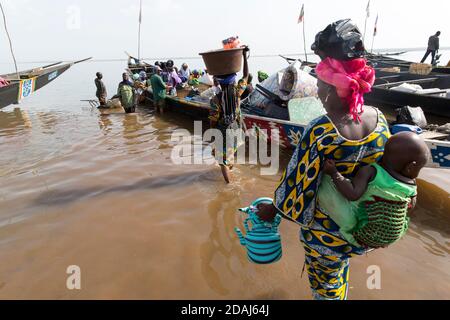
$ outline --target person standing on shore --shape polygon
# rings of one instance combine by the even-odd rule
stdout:
[[[135,111],[135,93],[134,84],[131,82],[127,73],[123,73],[122,76],[122,82],[119,82],[117,94],[112,98],[119,98],[124,109],[126,113],[134,113]]]
[[[230,171],[232,168],[232,161],[237,150],[243,142],[239,140],[241,129],[240,98],[245,89],[249,74],[247,55],[249,48],[245,47],[243,51],[244,59],[243,78],[240,82],[242,86],[237,85],[236,81],[237,77],[237,73],[226,75],[214,76],[220,86],[220,91],[211,100],[210,124],[212,128],[216,128],[222,133],[223,145],[219,150],[215,149],[215,155],[219,161],[222,173],[226,183],[230,183]],[[236,136],[238,141],[235,140]]]
[[[440,48],[439,37],[441,34],[440,30],[434,35],[429,38],[427,50],[422,60],[421,59],[421,63],[424,63],[430,54],[431,52],[432,58],[432,65],[436,65],[436,56]]]
[[[162,114],[164,113],[165,105],[165,101],[167,93],[167,90],[170,88],[164,82],[161,76],[162,69],[158,66],[157,65],[155,69],[156,73],[150,78],[150,82],[153,94],[153,101],[156,111]]]
[[[107,93],[106,88],[102,80],[103,78],[103,76],[101,72],[97,72],[96,75],[95,84],[97,89],[96,92],[96,96],[98,99],[101,107],[105,106],[107,101]]]

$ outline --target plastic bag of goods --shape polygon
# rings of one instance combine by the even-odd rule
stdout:
[[[223,45],[223,47],[225,50],[239,48],[241,44],[238,36],[234,37],[231,37],[222,41]]]
[[[287,101],[298,98],[311,97],[317,97],[317,80],[306,71],[301,70],[301,63],[297,61],[289,66],[266,79],[261,85],[268,90],[279,96],[282,100]],[[271,103],[271,101],[255,90],[250,96],[249,101],[251,105],[263,109]]]
[[[300,124],[305,125],[309,123],[313,120],[327,113],[319,99],[315,97],[306,97],[304,98],[298,98],[290,100],[288,106],[290,121]]]

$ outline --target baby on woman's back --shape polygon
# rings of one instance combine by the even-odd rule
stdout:
[[[325,187],[321,188],[321,194],[332,201],[325,201],[330,208],[323,208],[338,225],[343,236],[352,244],[368,248],[376,248],[387,247],[400,239],[407,232],[409,219],[408,214],[415,206],[417,194],[416,178],[429,159],[429,150],[426,144],[416,133],[404,132],[391,137],[386,144],[384,155],[380,163],[375,163],[361,168],[353,179],[347,179],[338,172],[334,161],[326,160],[323,170],[325,174],[322,183]]]

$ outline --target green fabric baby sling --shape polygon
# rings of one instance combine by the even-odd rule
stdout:
[[[404,236],[408,228],[409,219],[407,215],[411,201],[411,198],[417,195],[417,186],[401,182],[394,178],[383,168],[377,164],[371,164],[377,171],[375,178],[368,185],[367,191],[358,201],[350,202],[338,192],[329,176],[324,176],[318,192],[318,203],[319,208],[328,214],[340,227],[340,231],[347,241],[357,246],[371,248],[378,248],[385,247],[394,243]]]

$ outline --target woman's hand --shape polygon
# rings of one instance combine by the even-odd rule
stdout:
[[[331,176],[335,174],[337,171],[336,165],[334,160],[327,159],[324,164],[323,171],[326,174]]]
[[[272,222],[275,218],[277,214],[278,211],[273,204],[266,204],[262,203],[257,206],[258,211],[257,214],[260,219],[266,222]]]

